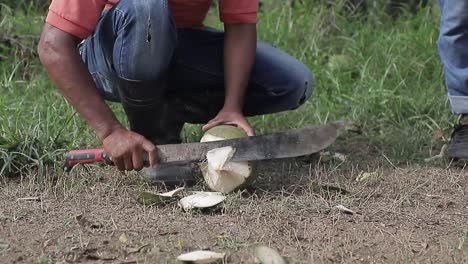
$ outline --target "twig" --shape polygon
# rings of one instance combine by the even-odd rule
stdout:
[[[26,197],[22,198],[18,198],[17,201],[37,201],[37,202],[41,201],[41,198],[39,197]]]

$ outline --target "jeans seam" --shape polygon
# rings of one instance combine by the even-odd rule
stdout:
[[[120,15],[124,17],[124,25],[127,23],[127,17],[125,17],[125,12],[124,12],[116,7],[114,10],[115,11],[119,13],[120,13]],[[120,34],[125,28],[124,26],[123,27],[116,32],[116,36]]]

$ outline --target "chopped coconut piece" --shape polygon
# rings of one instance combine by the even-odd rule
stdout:
[[[225,255],[225,253],[219,253],[210,251],[206,251],[200,250],[201,251],[196,251],[183,254],[177,257],[178,262],[179,261],[193,263],[201,264],[206,263],[211,263],[224,259]]]
[[[198,193],[182,198],[179,202],[179,206],[180,206],[185,210],[190,210],[196,208],[208,208],[213,207],[219,204],[225,200],[226,198],[225,196],[218,192],[198,192]]]
[[[235,152],[235,148],[228,146],[224,147],[213,149],[207,152],[206,156],[208,164],[214,169],[217,170],[222,170],[224,167],[226,163],[230,161]]]
[[[243,162],[236,162],[230,161],[235,153],[235,149],[231,147],[224,147],[222,148],[215,149],[207,153],[207,162],[200,166],[203,176],[207,185],[211,190],[226,193],[231,192],[237,189],[252,183],[255,180],[256,176],[253,170],[254,162],[247,161]],[[248,135],[240,128],[227,125],[220,125],[222,126],[217,126],[207,131],[202,138],[200,142],[206,142],[224,140],[245,137]]]

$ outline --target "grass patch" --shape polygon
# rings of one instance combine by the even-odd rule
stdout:
[[[259,133],[267,133],[340,119],[358,123],[363,127],[369,140],[383,151],[392,159],[400,161],[421,161],[433,146],[440,143],[433,140],[432,135],[437,129],[448,130],[454,120],[449,111],[442,71],[436,48],[438,29],[438,14],[436,9],[424,8],[416,15],[405,14],[396,20],[386,15],[378,5],[374,6],[367,15],[349,17],[341,14],[339,7],[307,1],[298,1],[292,6],[288,1],[264,3],[259,19],[259,38],[284,50],[306,63],[313,71],[315,78],[315,93],[313,98],[297,111],[250,118]],[[32,171],[39,175],[44,174],[48,168],[59,171],[63,152],[67,149],[96,147],[100,145],[94,134],[54,88],[38,60],[35,49],[46,11],[39,5],[32,5],[30,0],[9,6],[1,5],[0,38],[0,175],[17,174],[24,175]],[[201,136],[200,125],[187,125],[183,133],[184,141],[197,141]],[[217,27],[222,27],[213,11],[207,24]],[[123,122],[125,118],[119,105],[112,104],[119,118]]]

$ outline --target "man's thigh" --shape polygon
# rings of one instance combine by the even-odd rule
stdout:
[[[107,100],[118,101],[120,97],[117,88],[118,78],[149,81],[164,79],[171,64],[176,44],[176,32],[171,13],[167,5],[167,0],[148,0],[144,1],[122,0],[110,9],[103,12],[94,33],[84,41],[80,49],[83,60],[87,66],[98,88]]]
[[[174,62],[171,73],[169,89],[174,96],[191,97],[199,101],[210,101],[207,111],[212,115],[221,108],[224,100],[224,67],[223,63],[224,45],[224,33],[213,29],[206,29],[202,30],[179,30],[178,39],[178,45]],[[303,103],[312,95],[313,87],[313,80],[312,75],[308,67],[288,54],[265,43],[259,42],[257,46],[257,51],[255,61],[245,99],[244,111],[247,116],[272,113],[295,109]]]

